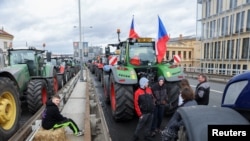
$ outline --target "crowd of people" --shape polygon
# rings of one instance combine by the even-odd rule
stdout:
[[[139,141],[139,132],[142,132],[142,136],[144,136],[144,141],[152,141],[156,134],[161,134],[161,141],[168,141],[172,140],[177,139],[177,134],[179,129],[183,124],[181,117],[178,112],[174,113],[166,125],[162,125],[162,121],[164,116],[166,106],[171,104],[168,98],[170,93],[167,88],[167,84],[165,84],[165,79],[163,76],[159,76],[157,82],[150,87],[149,86],[149,80],[143,76],[139,81],[139,88],[135,91],[134,96],[134,102],[135,110],[139,118],[132,140],[133,141]],[[209,101],[210,86],[206,74],[199,74],[197,78],[199,82],[194,90],[190,85],[188,79],[182,79],[180,83],[180,90],[178,102],[178,107],[184,107],[196,105],[208,105]],[[160,127],[164,126],[164,128]]]
[[[177,138],[177,134],[179,127],[183,125],[182,119],[178,112],[174,113],[166,125],[162,125],[162,121],[164,116],[166,106],[171,104],[168,98],[170,93],[167,88],[167,84],[165,84],[165,79],[163,76],[159,76],[157,82],[150,87],[149,86],[149,80],[144,77],[140,78],[139,82],[139,86],[134,95],[134,103],[135,111],[139,119],[131,141],[139,141],[140,131],[144,137],[144,141],[152,141],[156,134],[161,134],[161,141],[169,141]],[[198,83],[194,91],[186,78],[182,79],[180,83],[180,90],[178,102],[178,108],[183,107],[197,105],[208,105],[209,101],[210,86],[205,74],[199,74],[197,80],[198,78]],[[48,130],[52,129],[55,130],[55,129],[68,126],[76,136],[82,136],[83,134],[82,130],[80,130],[75,122],[70,118],[64,117],[60,112],[58,107],[60,102],[60,95],[55,95],[46,103],[46,107],[42,115],[42,127]],[[164,126],[164,128],[160,127]]]

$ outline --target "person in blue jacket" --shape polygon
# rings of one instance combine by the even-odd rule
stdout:
[[[77,125],[72,119],[65,117],[60,113],[59,108],[60,100],[60,96],[58,95],[53,95],[51,99],[46,102],[46,107],[42,114],[42,126],[43,128],[48,130],[53,129],[55,129],[68,126],[73,132],[76,136],[80,136],[84,134],[83,133],[82,130],[79,129]]]

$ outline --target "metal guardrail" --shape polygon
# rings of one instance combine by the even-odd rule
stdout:
[[[37,128],[40,128],[39,122],[36,122],[36,121],[41,119],[41,114],[43,111],[45,107],[46,106],[42,106],[28,121],[26,121],[24,125],[7,141],[32,141],[32,140],[34,136],[37,131]],[[62,110],[72,92],[78,79],[79,79],[79,72],[75,77],[70,80],[62,89],[58,91],[59,96],[60,95],[62,99],[62,103],[60,103],[60,110]]]
[[[212,74],[204,73],[208,78],[209,81],[213,81],[218,82],[227,83],[233,76],[226,75]],[[186,72],[185,70],[184,75],[185,73],[185,77],[192,78],[197,78],[198,74],[201,74],[198,72]]]

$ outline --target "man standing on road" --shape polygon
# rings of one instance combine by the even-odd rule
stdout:
[[[140,89],[139,87],[135,92],[134,97],[134,102],[135,110],[139,118],[139,120],[135,131],[133,137],[133,141],[135,141],[139,140],[139,131],[142,129],[144,129],[144,141],[151,141],[150,132],[150,130],[153,118],[154,104],[154,98],[151,90],[148,86],[148,84],[149,80],[147,78],[143,77],[139,80]]]
[[[167,105],[168,98],[166,85],[164,83],[165,80],[163,76],[159,76],[158,81],[152,87],[152,91],[155,98],[155,104],[154,115],[151,130],[151,135],[152,137],[155,136],[156,133],[160,133],[161,131],[160,127],[161,125],[164,114],[166,103]]]
[[[207,81],[207,76],[204,74],[199,74],[198,77],[199,84],[196,86],[195,93],[195,99],[199,106],[200,105],[208,105],[209,101],[210,87],[209,83]]]

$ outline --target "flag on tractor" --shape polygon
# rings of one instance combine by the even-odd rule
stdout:
[[[159,25],[158,30],[157,48],[157,60],[160,64],[161,63],[163,59],[165,54],[166,54],[167,48],[167,44],[166,46],[168,39],[169,41],[169,37],[163,24],[159,16],[158,17],[158,21]]]
[[[129,34],[129,38],[139,38],[138,34],[135,32],[134,27],[134,17],[133,17],[130,30]]]

